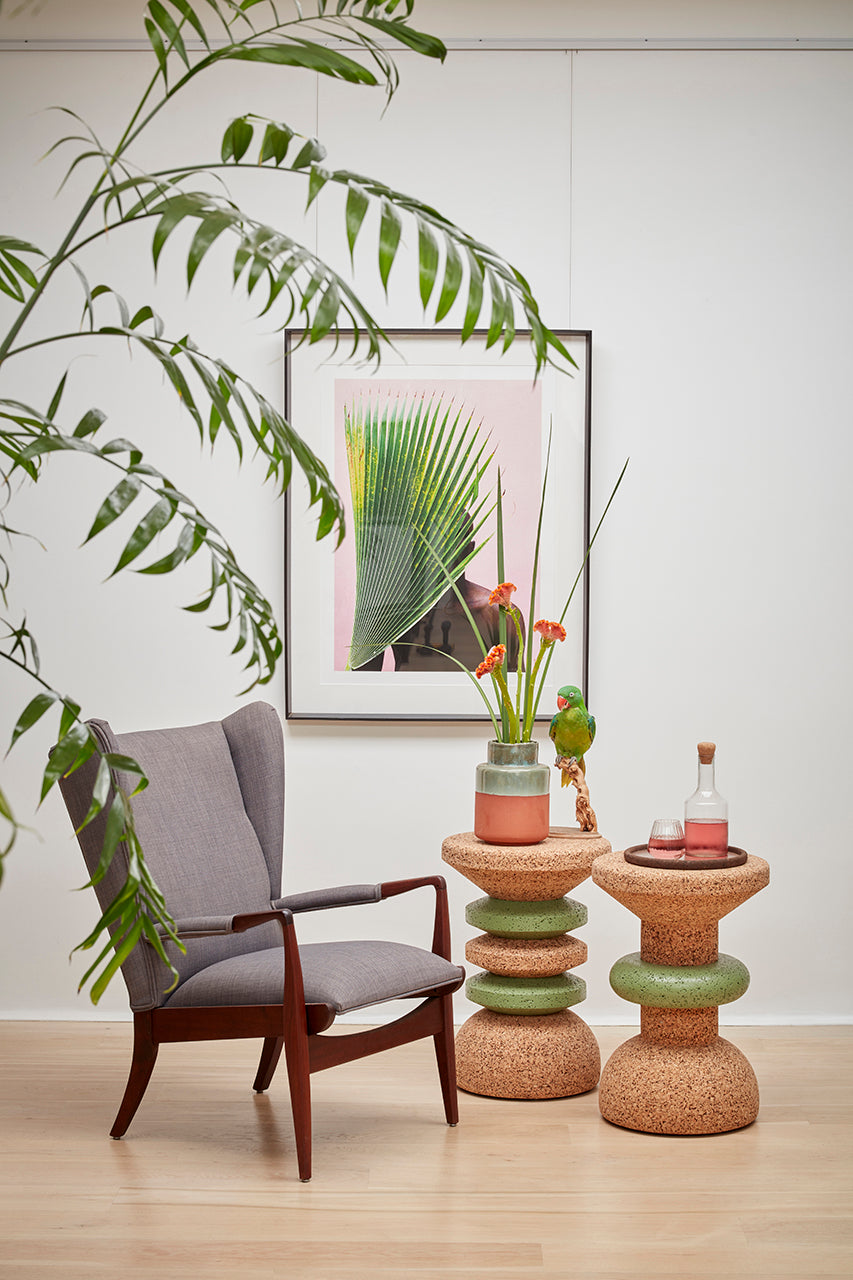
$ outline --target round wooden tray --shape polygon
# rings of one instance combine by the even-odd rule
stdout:
[[[746,863],[748,856],[746,850],[729,845],[727,857],[709,858],[687,857],[685,853],[676,858],[667,858],[657,857],[649,850],[647,845],[636,845],[625,850],[623,856],[625,861],[636,865],[659,869],[673,869],[682,871],[701,870],[716,870],[740,866]]]

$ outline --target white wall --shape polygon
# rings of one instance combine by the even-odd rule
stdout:
[[[728,1021],[836,1021],[851,1014],[844,966],[851,881],[844,810],[850,611],[843,568],[851,546],[846,484],[850,469],[849,395],[852,54],[840,51],[548,49],[453,50],[444,68],[402,56],[403,87],[383,120],[379,97],[310,78],[228,70],[197,88],[178,124],[158,126],[157,145],[171,155],[212,155],[225,120],[250,108],[320,133],[335,163],[363,169],[426,198],[508,254],[529,277],[550,323],[594,330],[594,505],[599,508],[626,453],[632,466],[594,558],[590,705],[600,724],[589,772],[602,829],[619,848],[642,839],[653,815],[677,809],[694,782],[694,742],[704,736],[719,741],[719,783],[732,805],[732,839],[772,862],[772,886],[722,923],[721,946],[747,962],[754,982]],[[126,575],[102,585],[117,555],[117,537],[76,552],[108,483],[75,460],[55,460],[43,491],[16,499],[14,525],[34,528],[49,549],[25,545],[16,553],[14,607],[27,611],[49,679],[120,730],[222,717],[239,704],[240,672],[222,640],[180,609],[199,586],[192,576],[155,582]],[[438,870],[441,836],[470,826],[472,775],[486,736],[477,726],[288,724],[287,888]],[[0,52],[0,151],[13,178],[0,192],[0,229],[52,244],[77,187],[54,202],[59,163],[34,163],[57,134],[58,117],[38,113],[54,101],[72,107],[108,134],[125,111],[148,64],[141,52]],[[95,402],[218,522],[282,615],[282,510],[250,464],[237,477],[225,443],[212,464],[200,455],[192,428],[140,362],[76,360],[72,396],[81,409]],[[0,895],[0,1012],[13,1017],[87,1017],[91,1006],[73,993],[81,962],[66,955],[94,920],[93,899],[69,892],[83,877],[59,798],[50,798],[14,851]],[[594,7],[540,2],[517,6],[435,0],[417,7],[419,24],[453,38],[625,39],[850,38],[851,9],[834,4],[656,5]],[[280,397],[279,342],[215,287],[212,269],[188,301],[163,271],[159,297],[176,321]],[[606,983],[611,961],[637,946],[637,921],[590,883],[576,892],[590,906],[588,1000],[580,1011],[590,1022],[632,1020]],[[138,4],[59,6],[0,22],[0,38],[125,39],[137,31]],[[396,900],[381,908],[305,920],[305,939],[342,927],[392,936],[426,936],[425,905]],[[107,277],[136,300],[149,300],[145,243],[114,241],[89,263],[93,280]],[[48,735],[17,745],[4,768],[4,784],[29,818]],[[300,201],[284,186],[246,193],[262,217],[296,220]],[[38,360],[23,369],[12,393],[45,401],[62,365]],[[6,671],[0,675],[0,742],[5,740],[30,690]],[[449,871],[456,950],[462,956],[471,886]],[[340,253],[340,230],[323,214],[303,231],[331,256]],[[419,323],[409,290],[400,286],[385,317],[390,325]],[[124,996],[116,985],[94,1016],[123,1016]],[[263,694],[283,710],[281,677]],[[57,290],[57,308],[75,296],[71,282]],[[368,271],[358,277],[374,301],[379,295]]]

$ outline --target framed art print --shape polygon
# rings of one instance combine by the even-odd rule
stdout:
[[[346,511],[346,537],[336,550],[332,535],[317,542],[307,486],[296,472],[286,497],[286,714],[289,719],[488,720],[485,707],[461,666],[473,671],[483,654],[471,618],[487,646],[497,642],[497,610],[487,596],[501,580],[514,582],[525,631],[538,619],[559,620],[583,561],[590,534],[589,501],[591,338],[589,331],[557,332],[577,365],[571,377],[549,366],[534,381],[534,364],[523,332],[503,356],[477,332],[462,346],[458,332],[389,331],[392,345],[378,368],[343,361],[348,335],[299,346],[300,332],[285,333],[285,414],[328,467]],[[587,685],[589,579],[586,567],[563,620],[568,635],[554,652],[537,719],[550,721],[561,684]],[[534,617],[528,618],[535,543],[550,440]],[[497,565],[497,475],[500,479],[504,551],[503,576]],[[512,688],[517,645],[510,634],[507,667]]]

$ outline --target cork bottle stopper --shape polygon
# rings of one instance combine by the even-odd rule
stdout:
[[[714,758],[716,747],[716,743],[704,741],[697,744],[700,764],[710,764]]]

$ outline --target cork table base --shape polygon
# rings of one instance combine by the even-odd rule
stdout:
[[[586,945],[568,932],[586,923],[586,906],[564,895],[589,876],[594,859],[611,848],[600,835],[569,828],[552,828],[547,839],[533,846],[504,846],[487,844],[468,832],[444,840],[442,858],[488,894],[469,904],[465,914],[469,924],[483,931],[466,945],[466,958],[484,970],[469,977],[466,987],[468,998],[484,1007],[466,1022],[456,1037],[457,1083],[463,1090],[485,1096],[531,1100],[572,1096],[595,1088],[600,1072],[599,1046],[587,1025],[568,1007],[585,999],[585,982],[568,971],[586,961]]]
[[[718,1036],[708,1045],[682,1046],[651,1043],[640,1034],[622,1044],[609,1059],[602,1074],[599,1093],[599,1105],[602,1116],[614,1124],[637,1131],[661,1134],[710,1134],[730,1131],[751,1124],[759,1113],[759,1094],[757,1080],[749,1062],[735,1046]]]
[[[642,1132],[679,1135],[722,1133],[748,1125],[756,1119],[759,1107],[758,1083],[750,1064],[738,1049],[718,1035],[718,1005],[738,999],[747,989],[750,974],[740,961],[718,951],[718,921],[769,883],[769,865],[750,855],[744,864],[725,868],[689,871],[646,867],[626,862],[621,853],[610,853],[596,860],[592,871],[593,881],[641,918],[641,952],[622,957],[611,969],[611,986],[623,998],[641,1006],[641,1033],[620,1046],[607,1062],[600,1078],[599,1104],[602,1117],[615,1124]]]
[[[595,1036],[584,1021],[568,1009],[541,1016],[509,1015],[483,1008],[471,1017],[458,1032],[456,1042],[458,1086],[465,1091],[490,1097],[529,1100],[567,1097],[592,1090],[598,1081],[600,1070],[600,1052]]]

